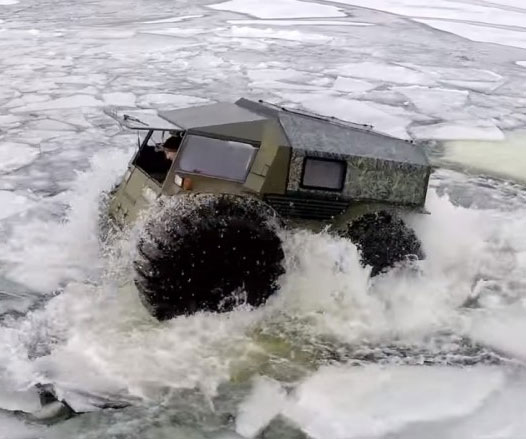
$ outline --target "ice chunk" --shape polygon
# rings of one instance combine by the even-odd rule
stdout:
[[[230,35],[235,37],[250,38],[257,38],[280,39],[294,41],[317,42],[327,42],[332,40],[332,37],[323,35],[306,33],[295,30],[277,30],[270,28],[264,29],[245,27],[233,26],[230,30]]]
[[[333,85],[334,90],[355,93],[362,93],[366,91],[370,90],[376,87],[376,85],[369,82],[357,79],[338,76]]]
[[[517,61],[516,64],[522,67],[525,67],[526,69],[526,61]]]
[[[228,20],[228,23],[236,25],[262,25],[285,26],[309,26],[307,25],[316,26],[320,25],[323,26],[370,26],[374,26],[374,23],[357,22],[347,21],[325,20]]]
[[[499,7],[498,1],[486,2],[492,4],[478,4],[455,0],[436,0],[432,3],[428,3],[417,0],[335,0],[336,3],[341,3],[389,12],[395,14],[411,17],[434,19],[440,19],[434,22],[448,23],[447,20],[453,20],[462,26],[461,21],[468,22],[476,22],[506,26],[526,27],[526,10],[515,8],[510,8],[503,4],[504,7]],[[523,7],[524,3],[519,4]]]
[[[39,396],[37,390],[33,388],[29,389],[18,389],[14,387],[12,382],[2,378],[0,378],[0,410],[7,410],[11,411],[16,410],[20,410],[28,413],[39,409],[40,405]]]
[[[521,31],[480,25],[457,22],[450,22],[438,20],[416,19],[415,21],[425,24],[436,29],[454,34],[472,41],[491,43],[522,48],[526,48],[526,31]],[[523,23],[526,23],[526,12],[523,18]]]
[[[410,68],[398,65],[388,64],[377,62],[367,61],[343,65],[336,69],[327,70],[327,73],[331,73],[358,78],[402,84],[432,85],[435,81],[426,73],[416,71]]]
[[[329,116],[333,116],[338,118],[356,123],[374,125],[375,129],[388,134],[401,138],[408,138],[406,127],[412,122],[412,115],[399,108],[375,103],[335,97],[331,95],[319,93],[310,95],[308,98],[301,94],[281,93],[277,93],[281,96],[292,101],[301,103],[305,108],[314,112]]]
[[[70,131],[74,129],[74,126],[59,121],[48,119],[43,119],[28,124],[26,128],[32,130],[55,131]]]
[[[236,12],[266,19],[279,18],[295,18],[318,17],[342,17],[346,15],[338,7],[297,0],[265,0],[264,2],[259,0],[233,0],[208,6],[213,9],[219,10]]]
[[[172,36],[189,37],[202,34],[207,32],[207,30],[202,28],[166,28],[164,29],[158,29],[154,30],[142,31],[141,33],[147,34],[168,36]]]
[[[0,126],[4,127],[11,127],[19,125],[24,119],[18,116],[13,115],[9,114],[10,115],[0,115]]]
[[[154,93],[142,96],[139,100],[140,105],[150,106],[163,105],[170,104],[170,107],[177,108],[194,105],[209,103],[209,101],[205,99],[193,96],[179,94],[159,93]]]
[[[39,149],[21,143],[9,142],[0,142],[0,174],[8,172],[11,172],[29,164],[34,161],[39,154]]]
[[[454,141],[445,143],[445,152],[443,158],[445,161],[480,171],[490,175],[496,175],[501,177],[510,178],[526,183],[526,132],[519,131],[508,135],[504,141]],[[526,350],[524,355],[526,359]]]
[[[32,204],[27,198],[9,191],[0,190],[0,220],[8,217],[22,212],[30,208]]]
[[[136,96],[132,93],[118,92],[111,93],[103,93],[103,99],[107,105],[124,106],[128,106],[132,107],[135,106],[136,100]]]
[[[449,114],[453,111],[457,111],[465,105],[470,92],[465,91],[417,86],[410,86],[408,87],[394,87],[392,90],[403,94],[411,100],[418,110],[426,114],[435,116],[447,119]]]
[[[102,106],[103,102],[89,95],[84,95],[81,94],[68,97],[60,98],[43,102],[30,104],[14,109],[13,112],[24,112],[45,110],[52,109],[65,109],[74,108],[91,107]]]
[[[0,0],[0,6],[9,5],[13,5],[19,3],[19,1],[17,0]]]
[[[493,122],[485,120],[462,120],[464,121],[439,123],[431,125],[413,127],[410,131],[413,136],[419,139],[459,140],[464,140],[468,139],[475,140],[503,140],[504,136],[502,132]]]
[[[148,24],[154,24],[171,23],[180,22],[188,20],[194,18],[199,18],[204,16],[202,15],[188,15],[184,16],[180,16],[167,18],[163,19],[148,21],[143,22],[143,23]]]
[[[444,367],[421,367],[417,366],[383,367],[374,365],[363,367],[324,367],[298,387],[295,393],[295,399],[289,403],[283,412],[284,416],[299,426],[313,439],[346,439],[383,436],[397,431],[412,424],[435,421],[452,417],[465,416],[478,410],[490,395],[501,388],[505,382],[504,374],[496,368],[486,367],[476,367],[469,369],[460,369]]]

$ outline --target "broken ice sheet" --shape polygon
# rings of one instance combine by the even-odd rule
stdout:
[[[356,78],[360,78],[368,80],[375,80],[383,82],[388,82],[400,84],[405,84],[432,85],[435,81],[426,73],[420,72],[410,68],[400,65],[377,62],[368,61],[346,64],[342,65],[335,69],[328,69],[326,73],[334,74]]]
[[[483,140],[504,140],[504,134],[493,122],[486,120],[474,120],[465,120],[453,122],[447,122],[421,126],[411,127],[410,132],[415,138],[422,139],[451,140],[462,140],[466,139]]]
[[[374,125],[377,130],[397,137],[406,139],[409,138],[406,128],[413,120],[415,116],[401,108],[370,102],[342,98],[326,93],[312,93],[307,96],[300,94],[275,92],[275,94],[287,100],[294,102],[299,103],[308,110],[325,115],[360,124]]]
[[[236,12],[266,19],[279,18],[296,18],[319,17],[342,17],[347,16],[338,7],[297,0],[267,0],[263,1],[257,0],[232,0],[225,2],[208,6],[213,9],[218,10]]]
[[[472,41],[490,43],[521,48],[526,48],[526,31],[522,31],[492,27],[475,24],[471,24],[456,22],[449,22],[438,20],[416,19],[416,21],[442,31],[449,32]],[[526,24],[526,14],[525,12],[523,20]]]
[[[426,114],[445,119],[452,117],[458,117],[456,114],[452,115],[452,112],[459,112],[465,105],[469,96],[469,92],[462,90],[457,90],[438,88],[434,88],[418,86],[409,86],[405,87],[393,87],[392,90],[401,93],[411,100],[412,103],[416,106],[417,110]]]
[[[38,157],[39,153],[38,148],[32,147],[26,144],[11,142],[4,142],[0,141],[0,174],[14,171],[33,162]]]

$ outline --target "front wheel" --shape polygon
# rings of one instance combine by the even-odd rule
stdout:
[[[282,262],[284,255],[281,241],[276,231],[277,216],[273,209],[257,199],[232,195],[192,194],[175,197],[167,201],[159,214],[147,222],[144,233],[138,244],[138,256],[134,265],[136,273],[135,283],[138,288],[142,302],[155,317],[162,320],[199,311],[223,312],[231,310],[241,302],[256,306],[263,304],[276,290],[278,277],[283,273]]]
[[[346,230],[342,231],[342,236],[351,240],[357,247],[360,253],[362,265],[372,267],[371,275],[375,276],[405,261],[423,259],[424,255],[420,241],[412,229],[407,226],[403,220],[390,212],[384,210],[378,212],[365,214],[348,225]]]

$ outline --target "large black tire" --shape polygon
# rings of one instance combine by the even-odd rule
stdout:
[[[135,281],[142,301],[151,314],[162,321],[180,315],[186,315],[201,311],[225,312],[231,310],[241,302],[254,306],[262,305],[275,291],[278,277],[283,273],[282,262],[284,255],[281,241],[276,232],[278,217],[271,207],[256,199],[230,195],[192,194],[170,198],[156,216],[147,221],[143,235],[138,243],[138,256],[134,264],[136,274]]]
[[[386,271],[391,268],[406,261],[412,261],[425,258],[420,241],[412,229],[407,226],[402,219],[387,211],[378,212],[365,214],[352,222],[347,228],[342,235],[352,241],[357,247],[360,252],[362,266],[372,266],[371,276],[375,276]]]

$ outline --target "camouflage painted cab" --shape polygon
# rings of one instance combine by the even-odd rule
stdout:
[[[144,133],[139,149],[111,202],[110,214],[118,225],[133,221],[139,213],[153,207],[159,210],[146,225],[138,250],[136,283],[144,303],[153,314],[161,319],[202,309],[215,311],[228,310],[241,301],[254,305],[262,304],[276,288],[283,256],[277,224],[318,230],[329,226],[334,232],[353,240],[361,252],[363,265],[371,265],[373,274],[377,274],[402,261],[422,257],[419,240],[397,215],[400,210],[421,211],[424,207],[431,168],[423,151],[412,143],[375,132],[370,127],[240,98],[236,103],[223,103],[145,114],[110,112],[124,126]]]

